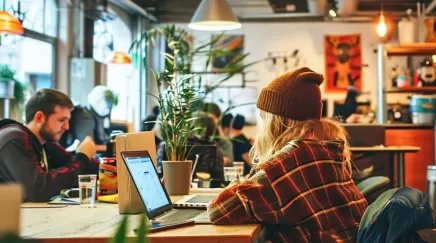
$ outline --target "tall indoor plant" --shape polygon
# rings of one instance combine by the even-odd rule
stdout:
[[[193,105],[198,98],[195,97],[195,91],[192,85],[189,81],[193,75],[187,75],[178,71],[175,64],[176,60],[173,56],[166,54],[165,57],[167,61],[167,67],[164,73],[158,74],[154,73],[155,80],[157,81],[158,93],[156,97],[160,106],[161,114],[160,125],[162,137],[165,142],[165,149],[167,161],[163,161],[163,171],[167,190],[170,195],[185,195],[189,193],[191,178],[192,161],[185,160],[187,153],[186,147],[190,133],[195,132],[198,128],[194,127],[194,122],[195,118],[192,117],[193,109]],[[168,87],[165,91],[161,88],[164,81]]]
[[[165,150],[167,161],[162,162],[165,181],[165,187],[170,195],[181,195],[189,193],[191,178],[192,161],[186,161],[188,136],[191,132],[195,132],[194,121],[192,117],[195,102],[199,100],[192,83],[193,74],[189,74],[190,67],[189,54],[189,46],[185,40],[185,32],[172,26],[163,26],[165,27],[153,28],[142,34],[142,38],[133,44],[131,49],[140,48],[144,44],[148,45],[153,44],[158,36],[163,36],[166,40],[171,53],[165,53],[166,66],[164,72],[154,73],[154,76],[158,90],[157,95],[149,94],[157,99],[160,107],[161,114],[160,125],[162,137],[165,142]],[[163,86],[167,87],[165,90]]]
[[[188,136],[206,130],[201,127],[196,127],[194,122],[193,113],[202,107],[202,100],[207,94],[245,68],[257,62],[244,65],[240,65],[243,60],[249,55],[247,54],[243,55],[239,58],[228,64],[225,69],[230,71],[224,73],[213,86],[202,87],[202,74],[192,72],[191,65],[194,58],[206,57],[205,66],[205,70],[209,69],[213,58],[219,56],[232,55],[231,51],[218,49],[214,49],[214,44],[220,39],[221,35],[216,36],[209,41],[195,48],[192,47],[187,40],[189,37],[186,31],[181,28],[177,28],[173,25],[169,26],[165,25],[147,30],[146,32],[142,33],[141,38],[134,42],[130,49],[132,56],[138,60],[138,56],[140,56],[147,70],[147,47],[153,45],[158,37],[163,37],[167,44],[168,53],[164,53],[165,61],[165,71],[154,74],[158,90],[157,95],[149,94],[158,100],[161,112],[161,116],[160,125],[162,137],[166,144],[165,149],[166,156],[169,161],[163,161],[163,170],[165,181],[165,185],[169,193],[173,195],[180,194],[187,194],[190,188],[192,161],[186,161]],[[135,55],[142,52],[145,46],[145,56]],[[167,86],[167,89],[163,89],[162,86]]]

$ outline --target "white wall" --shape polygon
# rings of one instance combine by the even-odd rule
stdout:
[[[242,29],[226,32],[229,34],[241,34],[245,35],[244,52],[251,54],[246,58],[246,63],[266,58],[269,52],[290,52],[298,48],[301,54],[306,58],[306,65],[316,72],[325,73],[324,50],[324,35],[347,34],[361,34],[362,58],[362,62],[366,67],[362,67],[363,91],[368,91],[372,94],[361,96],[362,100],[371,99],[373,109],[375,109],[377,100],[376,93],[377,78],[376,74],[377,68],[377,60],[375,50],[377,48],[378,38],[375,32],[375,25],[372,23],[341,23],[314,22],[310,23],[243,23]],[[258,74],[249,76],[249,79],[256,79],[260,81],[247,85],[257,87],[259,91],[282,72],[273,72],[269,71],[265,63],[260,63],[250,68],[255,70]],[[178,24],[177,26],[185,29],[194,36],[194,45],[197,45],[210,39],[212,33],[208,32],[188,30],[187,24]],[[333,100],[345,99],[346,93],[323,93],[323,97],[328,99],[328,114],[333,115]],[[407,102],[406,96],[390,95],[387,102]],[[396,63],[403,63],[406,59],[394,59],[393,63],[388,62],[387,66],[388,70]],[[204,62],[194,64],[194,69],[201,69]],[[251,137],[255,136],[255,128],[248,128]],[[324,91],[324,86],[320,88]]]
[[[324,56],[324,36],[328,34],[361,34],[362,50],[362,62],[369,66],[362,68],[363,75],[363,91],[371,91],[370,99],[376,102],[376,53],[374,53],[377,43],[377,38],[373,24],[367,23],[336,23],[316,22],[314,23],[244,23],[241,29],[227,32],[230,34],[241,34],[245,35],[244,52],[250,54],[247,58],[247,63],[253,61],[259,60],[267,57],[268,52],[277,52],[286,51],[290,52],[298,48],[306,60],[306,65],[316,72],[325,73]],[[265,86],[280,73],[269,71],[264,63],[260,63],[250,69],[255,69],[257,73],[253,78],[259,80],[259,82],[249,84],[260,89]],[[198,43],[210,39],[211,32],[194,31],[188,30],[194,37],[195,42]],[[324,93],[323,96],[329,100],[329,114],[333,114],[333,99],[345,99],[345,93],[339,94]],[[178,25],[187,29],[187,25]]]

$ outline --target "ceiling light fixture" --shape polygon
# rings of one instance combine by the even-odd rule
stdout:
[[[387,24],[386,26],[385,18],[383,14],[383,0],[381,2],[381,9],[379,21],[378,25],[376,30],[379,37],[384,37],[386,35],[387,31]]]
[[[24,33],[23,27],[20,21],[11,14],[5,11],[0,11],[0,33],[11,34],[18,34],[20,35]]]
[[[121,51],[117,51],[112,53],[112,58],[110,59],[110,63],[115,64],[130,64],[132,63],[131,59],[126,53]]]
[[[241,23],[240,23],[230,7],[225,0],[202,0],[195,12],[188,26],[191,29],[197,30],[212,31],[218,31],[231,30],[241,28]]]

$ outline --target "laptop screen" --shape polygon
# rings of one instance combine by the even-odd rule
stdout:
[[[172,204],[166,194],[154,167],[153,163],[150,157],[133,157],[125,156],[124,159],[129,170],[131,176],[143,201],[146,208],[150,214],[157,210]]]

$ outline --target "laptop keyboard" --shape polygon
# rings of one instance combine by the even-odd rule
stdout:
[[[172,210],[158,218],[157,219],[161,221],[167,221],[184,220],[188,220],[193,218],[199,215],[204,212],[205,212],[205,210],[191,209],[174,209]]]

